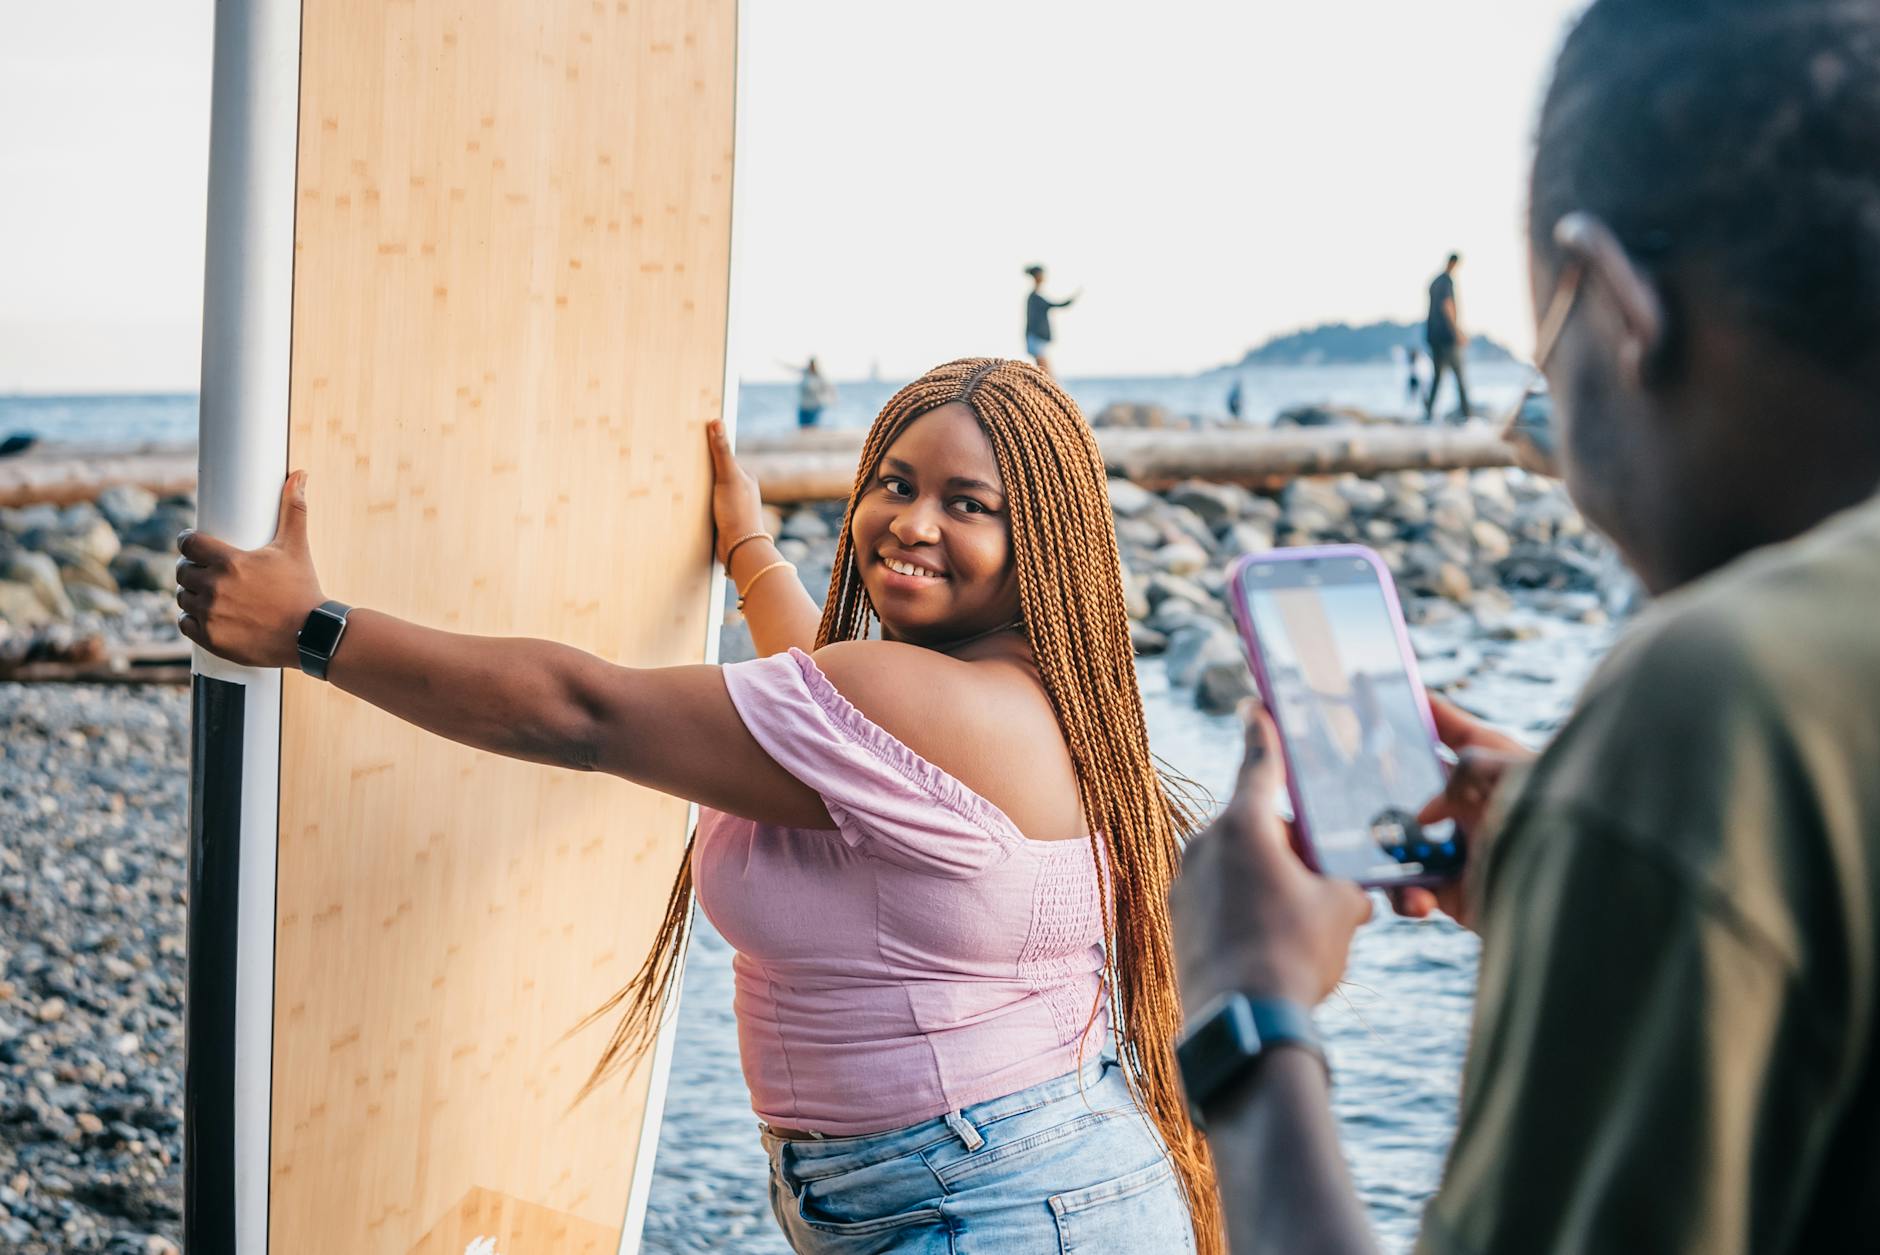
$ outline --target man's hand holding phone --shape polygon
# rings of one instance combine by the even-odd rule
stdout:
[[[1452,819],[1469,844],[1469,867],[1479,868],[1493,834],[1483,824],[1490,800],[1509,768],[1535,758],[1534,752],[1433,694],[1428,700],[1440,740],[1459,758],[1443,792],[1427,803],[1416,818],[1421,825]],[[1463,878],[1436,886],[1402,886],[1388,892],[1396,913],[1411,918],[1425,918],[1439,910],[1467,928],[1474,925]]]

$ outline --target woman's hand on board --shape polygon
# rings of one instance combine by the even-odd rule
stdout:
[[[1519,742],[1471,716],[1449,702],[1432,695],[1430,704],[1440,740],[1455,752],[1458,759],[1443,792],[1426,804],[1416,819],[1425,825],[1451,819],[1467,842],[1470,868],[1478,867],[1494,835],[1485,821],[1491,799],[1508,770],[1533,759],[1535,754]],[[1410,918],[1424,918],[1439,910],[1466,927],[1474,927],[1464,877],[1435,887],[1412,886],[1391,890],[1390,897],[1394,911]]]
[[[1269,717],[1257,707],[1242,714],[1247,721],[1246,753],[1231,800],[1212,824],[1189,843],[1170,900],[1178,975],[1184,1004],[1192,1013],[1227,991],[1290,999],[1309,1007],[1319,1003],[1342,979],[1354,931],[1371,915],[1368,895],[1354,883],[1326,878],[1306,867],[1292,848],[1287,829],[1274,804],[1284,776],[1276,732]]]
[[[764,531],[763,505],[758,481],[737,460],[732,450],[728,433],[722,420],[715,420],[708,424],[707,432],[714,474],[712,503],[715,528],[715,554],[722,563],[726,558],[725,549],[741,536]]]
[[[292,667],[298,665],[297,635],[308,614],[324,601],[307,539],[306,472],[290,474],[283,486],[275,537],[265,546],[246,551],[194,529],[180,534],[177,576],[178,629],[188,639],[220,657],[242,665],[261,667]]]

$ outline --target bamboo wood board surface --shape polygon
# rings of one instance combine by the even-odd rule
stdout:
[[[627,665],[702,661],[712,592],[704,424],[721,413],[727,316],[736,8],[730,0],[663,0],[653,3],[306,0],[303,17],[288,461],[309,471],[311,538],[327,595],[456,631],[553,638]],[[619,1235],[647,1091],[647,1068],[569,1110],[604,1035],[561,1036],[631,975],[652,938],[683,842],[686,806],[619,781],[501,760],[431,737],[305,677],[289,674],[283,690],[269,1233],[275,1251],[441,1252],[435,1234],[506,1199],[505,1223]]]

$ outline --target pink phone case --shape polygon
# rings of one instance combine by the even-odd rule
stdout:
[[[1262,702],[1277,723],[1277,706],[1257,633],[1245,609],[1244,575],[1251,565],[1357,557],[1370,565],[1377,577],[1400,654],[1424,726],[1430,738],[1432,754],[1446,775],[1448,768],[1436,754],[1439,739],[1426,692],[1423,687],[1392,576],[1379,553],[1360,544],[1281,548],[1237,558],[1228,575],[1229,606]],[[1322,869],[1283,735],[1280,739],[1288,793],[1294,815],[1293,843],[1302,860],[1315,870]],[[1454,876],[1425,874],[1356,882],[1366,887],[1443,884]]]

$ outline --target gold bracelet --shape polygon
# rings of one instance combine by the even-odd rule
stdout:
[[[746,542],[757,539],[771,539],[770,533],[762,531],[757,531],[744,534],[738,537],[731,543],[726,552],[724,563],[727,573],[729,572],[733,558],[738,548]]]
[[[779,559],[756,572],[739,592],[738,601],[738,609],[742,610],[750,592],[762,578],[774,570],[785,567],[795,570],[795,565],[787,560]]]

